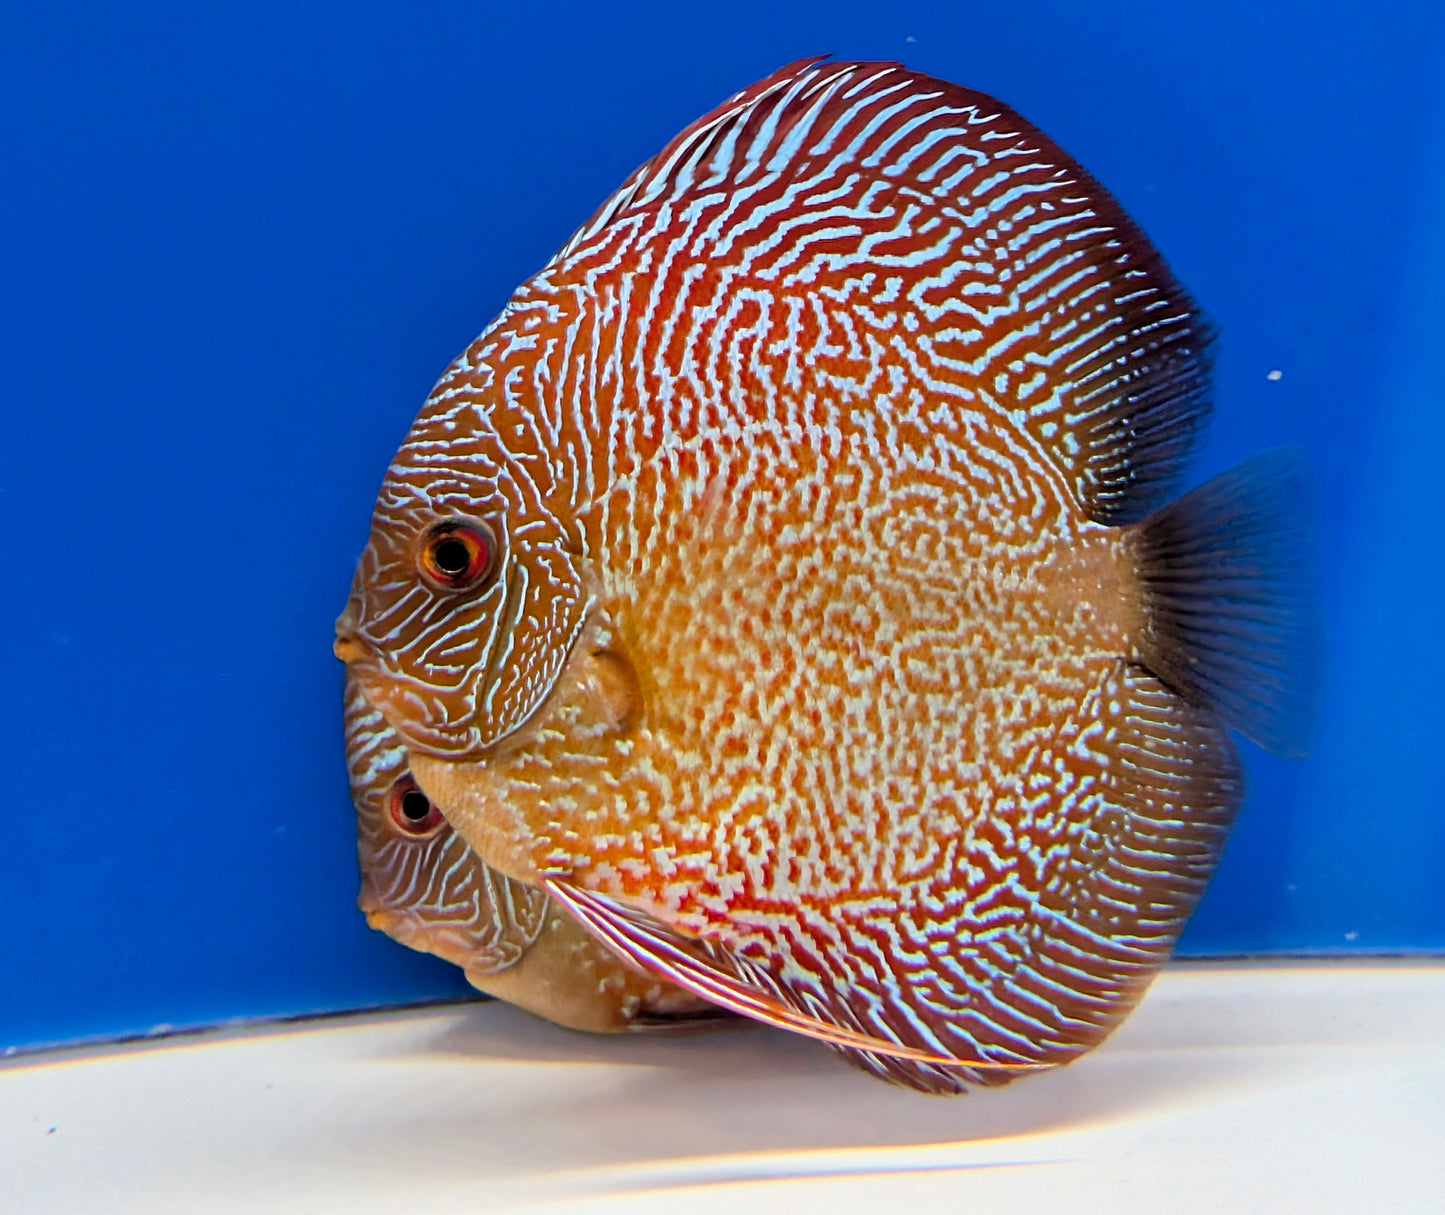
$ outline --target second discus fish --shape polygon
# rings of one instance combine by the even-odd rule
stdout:
[[[512,880],[487,867],[452,829],[410,776],[401,739],[370,706],[354,680],[347,680],[345,711],[347,761],[357,818],[357,842],[362,881],[359,905],[370,925],[413,949],[433,953],[461,967],[472,986],[569,1028],[598,1032],[683,1028],[726,1018],[726,1014],[689,993],[625,963],[599,944],[541,890]]]

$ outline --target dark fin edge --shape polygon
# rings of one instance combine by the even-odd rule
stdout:
[[[1145,667],[1188,700],[1212,709],[1227,724],[1269,751],[1297,757],[1306,753],[1313,729],[1317,696],[1316,671],[1320,632],[1317,611],[1317,579],[1309,473],[1301,448],[1284,447],[1267,451],[1208,482],[1134,526],[1133,545],[1145,624],[1137,646]]]
[[[1136,299],[1116,301],[1131,348],[1123,354],[1108,346],[1097,352],[1083,375],[1075,408],[1094,416],[1082,429],[1084,456],[1082,498],[1090,519],[1113,526],[1135,523],[1160,503],[1198,447],[1211,415],[1215,332],[1144,237],[1122,214],[1114,217],[1118,237],[1135,260],[1131,268],[1152,290]],[[1119,294],[1140,286],[1126,279],[1119,284]]]

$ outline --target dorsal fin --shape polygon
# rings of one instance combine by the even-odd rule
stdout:
[[[558,253],[554,267],[650,214],[681,230],[679,215],[723,197],[714,229],[691,237],[684,258],[721,263],[737,253],[734,241],[802,240],[810,211],[838,226],[828,258],[857,284],[896,278],[914,315],[906,320],[909,356],[942,399],[982,402],[1051,462],[1088,517],[1107,524],[1135,522],[1161,503],[1196,445],[1209,416],[1212,330],[1149,242],[1103,187],[1041,132],[993,98],[887,63],[847,63],[815,58],[797,61],[742,91],[687,128],[631,176]],[[865,231],[866,222],[896,203],[897,232]],[[846,226],[864,214],[856,239]]]
[[[726,142],[736,143],[740,128],[757,115],[763,103],[782,94],[783,109],[810,83],[819,88],[826,80],[815,80],[814,69],[827,62],[828,56],[815,56],[795,61],[733,95],[715,109],[687,126],[654,156],[639,166],[569,239],[553,260],[563,260],[575,247],[594,236],[619,215],[634,207],[641,207],[665,195],[676,195],[694,182],[697,168],[709,151]],[[849,65],[833,65],[846,70]],[[895,67],[893,63],[877,67]]]

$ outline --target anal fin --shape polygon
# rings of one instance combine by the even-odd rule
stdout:
[[[829,1023],[793,1007],[744,978],[734,958],[716,946],[683,936],[640,910],[624,906],[605,896],[553,878],[542,883],[557,903],[617,956],[718,1006],[754,1020],[842,1048],[888,1059],[897,1059],[943,1067],[1021,1071],[1042,1070],[1049,1065],[962,1058],[917,1049]]]

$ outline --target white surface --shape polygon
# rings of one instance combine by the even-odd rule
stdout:
[[[551,1028],[499,1003],[335,1020],[272,1032],[246,1032],[12,1061],[0,1067],[0,1211],[20,1212],[474,1213],[537,1207],[554,1212],[887,1212],[1037,1212],[1445,1212],[1445,965],[1380,965],[1176,967],[1165,973],[1134,1017],[1103,1048],[1068,1068],[962,1098],[927,1098],[857,1074],[818,1046],[756,1027],[664,1040],[590,1038]]]

